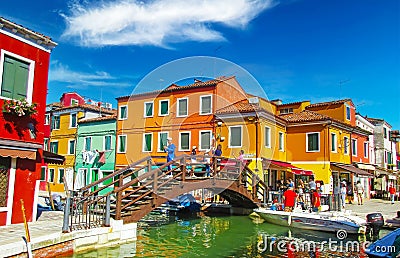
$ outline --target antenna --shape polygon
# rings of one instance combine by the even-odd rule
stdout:
[[[350,81],[350,79],[345,79],[347,80],[343,80],[339,81],[339,97],[342,98],[342,85]]]

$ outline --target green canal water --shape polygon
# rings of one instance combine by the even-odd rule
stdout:
[[[335,234],[313,231],[297,230],[265,223],[256,224],[246,216],[202,216],[195,218],[173,218],[168,221],[151,225],[139,223],[138,238],[136,242],[128,243],[113,247],[101,248],[85,253],[76,254],[72,257],[367,257],[354,248],[347,247],[345,243],[362,243],[363,239],[358,236],[348,236],[343,240],[339,240]],[[298,248],[295,252],[287,251],[289,241],[295,241],[292,248]],[[338,242],[329,247],[327,243],[320,245],[324,241],[330,240]],[[302,243],[311,243],[307,245],[301,246]]]

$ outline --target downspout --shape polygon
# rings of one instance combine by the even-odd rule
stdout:
[[[259,119],[257,113],[256,114],[255,122],[256,136],[256,140],[255,144],[256,150],[256,167],[255,169],[257,173],[259,171],[258,166],[258,153],[259,155],[258,150],[258,127]]]

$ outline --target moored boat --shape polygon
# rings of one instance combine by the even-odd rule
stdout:
[[[267,222],[274,224],[296,228],[332,232],[337,232],[340,230],[345,230],[349,234],[365,234],[367,224],[366,220],[345,212],[313,212],[311,213],[307,211],[296,210],[292,212],[278,211],[265,208],[258,208],[254,210],[256,214]],[[253,213],[251,217],[256,217]]]
[[[369,245],[365,251],[365,252],[368,256],[369,257],[373,258],[378,257],[385,257],[389,258],[394,257],[399,257],[400,245],[400,229],[396,229],[380,239]]]

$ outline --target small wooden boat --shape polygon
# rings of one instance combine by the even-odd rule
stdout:
[[[296,228],[330,232],[337,232],[340,230],[345,230],[347,234],[365,234],[367,225],[366,220],[352,215],[348,212],[314,212],[310,213],[309,211],[296,210],[292,212],[278,211],[265,208],[258,208],[253,211],[267,222],[274,224]],[[250,217],[255,217],[254,212]]]

